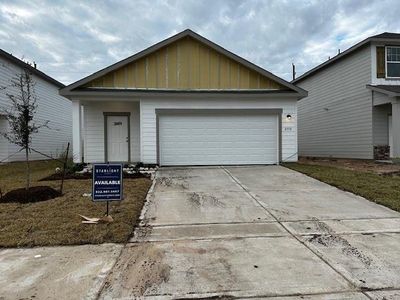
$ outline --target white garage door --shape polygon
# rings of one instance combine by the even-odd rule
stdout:
[[[278,115],[251,115],[225,114],[193,114],[159,115],[159,146],[160,164],[165,166],[170,165],[224,165],[257,164],[275,164],[279,161],[278,134]]]

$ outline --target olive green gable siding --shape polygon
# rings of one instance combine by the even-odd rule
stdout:
[[[210,47],[190,37],[184,37],[158,50],[108,73],[86,84],[85,87],[106,88],[179,89],[260,89],[285,90],[287,88],[259,73],[216,51]]]

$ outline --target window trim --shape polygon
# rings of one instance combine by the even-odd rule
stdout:
[[[388,59],[387,53],[388,48],[399,48],[400,50],[400,46],[390,45],[386,46],[385,47],[385,71],[386,79],[400,79],[400,76],[392,77],[388,76],[388,63],[393,63],[391,64],[395,63],[400,64],[400,61],[391,61],[389,62]]]

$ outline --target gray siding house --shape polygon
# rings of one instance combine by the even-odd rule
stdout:
[[[40,123],[45,121],[49,121],[49,128],[44,127],[32,137],[32,148],[51,156],[56,157],[63,152],[68,142],[72,141],[72,105],[70,100],[59,95],[59,89],[65,86],[61,83],[35,68],[6,52],[0,49],[0,87],[7,87],[7,89],[0,89],[0,133],[5,133],[9,131],[8,122],[2,112],[3,109],[9,107],[11,103],[10,99],[7,97],[7,93],[19,93],[15,88],[10,87],[11,80],[25,69],[31,73],[35,83],[35,91],[37,98],[37,109],[34,119]],[[25,159],[24,152],[17,152],[21,147],[10,143],[0,134],[0,162],[5,162],[20,161]],[[30,160],[42,160],[47,158],[32,151],[30,155]]]
[[[371,159],[387,159],[391,157],[400,157],[400,34],[392,33],[383,33],[364,40],[309,71],[291,82],[308,91],[308,97],[301,99],[298,104],[298,130],[299,156]]]

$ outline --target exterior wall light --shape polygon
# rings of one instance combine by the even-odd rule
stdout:
[[[290,121],[292,118],[292,117],[289,113],[286,117],[286,119]]]

